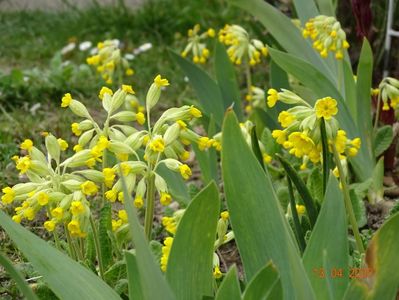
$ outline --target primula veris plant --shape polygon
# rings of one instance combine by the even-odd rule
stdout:
[[[197,64],[204,64],[207,60],[210,54],[210,50],[208,48],[206,44],[206,39],[215,37],[215,31],[212,27],[202,33],[200,33],[201,28],[199,24],[197,24],[191,29],[189,29],[187,34],[188,38],[188,43],[184,49],[181,53],[181,57],[187,57],[192,52],[192,61]]]

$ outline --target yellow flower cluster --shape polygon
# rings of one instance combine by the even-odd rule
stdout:
[[[182,57],[187,57],[190,52],[192,53],[193,57],[192,59],[194,63],[199,63],[204,64],[207,60],[210,54],[209,50],[204,42],[208,38],[213,38],[215,35],[215,30],[211,28],[204,32],[200,34],[201,28],[199,24],[196,24],[193,29],[188,29],[188,43],[185,48],[181,53]]]
[[[349,48],[349,44],[346,39],[346,35],[342,28],[340,24],[334,17],[319,15],[314,18],[310,19],[305,25],[305,27],[302,32],[304,37],[306,38],[310,37],[313,41],[313,46],[320,54],[324,58],[328,57],[328,52],[335,52],[335,59],[343,59],[344,55],[344,50]]]
[[[383,103],[382,109],[385,111],[389,110],[391,108],[396,110],[399,106],[399,80],[396,79],[391,77],[388,77],[383,79],[379,85],[379,86],[378,90],[374,91],[375,94],[380,96]]]
[[[97,44],[97,54],[91,56],[86,59],[87,64],[96,67],[96,71],[100,74],[107,84],[112,84],[115,72],[123,72],[125,75],[130,76],[134,74],[134,70],[129,67],[128,61],[121,56],[121,52],[119,48],[119,40],[106,40]]]
[[[227,52],[232,62],[239,65],[245,60],[248,64],[252,66],[257,64],[261,62],[261,56],[268,56],[268,50],[265,44],[261,41],[257,39],[250,39],[248,32],[245,29],[238,25],[225,25],[225,27],[219,31],[219,41],[223,43],[228,46]]]
[[[161,266],[161,270],[165,273],[167,269],[167,265],[170,252],[173,242],[173,238],[171,237],[166,237],[163,243],[165,245],[163,246],[162,247],[162,254],[160,262]]]
[[[331,144],[334,143],[340,155],[356,156],[361,145],[359,137],[352,140],[348,139],[344,130],[340,130],[338,122],[334,117],[338,112],[337,101],[330,97],[318,99],[313,108],[304,100],[292,92],[285,90],[278,92],[272,88],[268,92],[268,106],[274,106],[277,100],[289,104],[296,104],[296,106],[285,111],[279,113],[278,120],[284,130],[273,130],[272,135],[278,143],[288,150],[290,154],[302,159],[301,169],[305,169],[309,160],[315,164],[320,162],[322,158],[322,144],[320,130],[320,124],[322,117],[325,121],[327,137],[330,146],[330,151],[332,151]]]

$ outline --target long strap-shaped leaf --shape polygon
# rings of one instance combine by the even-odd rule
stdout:
[[[218,190],[215,183],[211,182],[194,198],[186,210],[179,224],[172,246],[169,256],[168,261],[166,277],[177,298],[175,299],[196,299],[200,300],[205,296],[211,296],[213,279],[212,270],[212,263],[218,216],[220,205]]]
[[[237,119],[231,110],[226,116],[223,127],[222,142],[222,168],[227,204],[230,213],[232,226],[243,263],[247,281],[251,280],[260,269],[271,259],[276,266],[280,273],[285,299],[315,299],[308,278],[304,274],[304,269],[295,243],[293,234],[281,209],[269,176],[261,167],[242,135]]]
[[[223,280],[217,291],[216,295],[215,300],[241,300],[241,294],[240,285],[238,279],[237,268],[234,264],[229,270]]]
[[[82,299],[102,299],[106,300],[111,299],[120,299],[120,297],[103,281],[92,272],[82,266],[78,263],[54,248],[44,241],[18,224],[12,221],[4,212],[0,211],[0,224],[14,242],[41,275],[55,294],[61,299],[69,300]]]

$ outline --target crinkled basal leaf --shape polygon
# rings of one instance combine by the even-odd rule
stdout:
[[[386,125],[379,128],[378,129],[376,135],[374,139],[374,148],[375,156],[377,157],[379,156],[391,145],[393,137],[393,131],[391,126]]]

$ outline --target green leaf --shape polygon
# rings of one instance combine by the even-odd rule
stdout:
[[[323,192],[323,180],[319,170],[316,166],[312,171],[309,176],[307,182],[307,187],[310,192],[312,196],[318,203],[322,203],[324,197]]]
[[[333,81],[334,75],[317,52],[313,49],[311,45],[307,40],[303,38],[301,31],[295,26],[289,18],[272,5],[262,0],[230,0],[229,2],[246,10],[262,23],[271,34],[286,51],[307,61]]]
[[[124,195],[124,206],[128,216],[130,233],[135,246],[136,256],[136,266],[133,265],[133,270],[128,269],[128,273],[136,274],[138,273],[140,285],[143,297],[144,300],[160,299],[171,300],[175,299],[173,293],[161,272],[159,265],[157,265],[149,247],[149,245],[145,237],[144,231],[139,221],[136,209],[133,204],[133,201],[127,189],[124,177],[121,177],[122,186]],[[126,267],[132,267],[132,263]]]
[[[366,225],[367,223],[366,210],[365,205],[361,197],[358,196],[354,190],[350,190],[350,197],[353,209],[358,226],[360,228]]]
[[[177,299],[201,299],[205,295],[212,295],[212,285],[213,281],[212,266],[214,247],[220,202],[216,183],[212,182],[195,197],[187,208],[182,218],[179,223],[169,256],[166,277],[175,294]]]
[[[294,0],[293,2],[298,16],[302,24],[305,24],[309,19],[314,17],[320,14],[314,1],[312,0]]]
[[[125,255],[126,265],[127,269],[128,279],[129,284],[128,285],[129,299],[141,300],[145,299],[143,293],[141,289],[140,275],[138,269],[136,258],[135,254],[132,253],[126,250]]]
[[[295,201],[291,180],[287,177],[289,195],[290,201],[290,205],[292,216],[293,223],[295,231],[294,231],[296,236],[299,247],[301,251],[301,253],[303,253],[306,247],[306,243],[304,239],[304,234],[303,236],[302,228],[300,223]]]
[[[260,165],[263,169],[265,169],[263,161],[263,157],[260,149],[259,144],[258,138],[256,133],[256,129],[254,126],[251,130],[251,142],[252,150],[256,157]]]
[[[370,150],[370,157],[373,157],[372,152],[372,132],[371,97],[370,93],[372,81],[373,67],[373,54],[370,46],[367,40],[368,39],[364,39],[359,59],[357,71],[356,91],[357,95],[357,124],[359,128],[362,135],[360,136],[365,147],[361,147]]]
[[[377,157],[383,154],[383,152],[387,149],[388,149],[392,142],[393,138],[393,131],[391,126],[387,125],[382,127],[378,128],[374,141],[374,147],[373,145],[375,156]]]
[[[276,284],[277,285],[281,285],[281,281],[280,281],[278,272],[272,262],[269,262],[266,266],[259,271],[248,284],[244,292],[243,296],[243,300],[262,299],[268,298]]]
[[[345,300],[354,300],[352,299],[361,300],[366,300],[367,298],[368,289],[367,284],[356,280],[353,280],[348,286],[348,287],[343,298]]]
[[[102,260],[104,268],[107,268],[112,262],[112,244],[108,234],[112,231],[112,225],[111,206],[108,201],[100,210],[99,225],[99,238],[101,253]]]
[[[41,274],[52,290],[60,299],[89,299],[121,299],[108,285],[93,273],[78,263],[59,251],[49,245],[49,244],[10,219],[4,212],[0,211],[0,224],[14,242],[32,264],[37,271]]]
[[[315,203],[310,193],[305,184],[296,171],[281,155],[277,155],[283,167],[287,174],[294,184],[303,201],[306,208],[307,214],[311,223],[313,227],[316,222],[317,216],[317,210],[315,206]]]
[[[357,120],[358,114],[358,105],[356,95],[356,85],[355,81],[351,67],[348,62],[343,60],[344,61],[339,62],[339,67],[343,69],[343,75],[341,79],[340,85],[342,85],[344,89],[344,96],[345,102],[349,110],[351,115],[354,120]]]
[[[20,272],[14,267],[12,263],[6,256],[1,253],[0,254],[0,265],[2,265],[9,275],[15,282],[17,286],[21,292],[27,300],[38,300],[39,298],[34,294],[32,290],[29,286]]]
[[[234,67],[229,57],[228,56],[224,45],[219,42],[216,42],[215,49],[215,71],[217,82],[219,86],[224,102],[224,109],[226,109],[234,104],[233,108],[240,120],[242,120],[243,116],[241,97],[236,76]]]
[[[331,0],[315,0],[318,6],[320,13],[321,14],[329,16],[335,16],[335,11],[334,6]]]
[[[342,193],[334,176],[329,176],[329,180],[324,200],[319,215],[303,257],[303,261],[307,274],[310,279],[312,285],[317,299],[341,299],[348,283],[348,271],[349,253],[347,237],[347,218]],[[343,277],[330,278],[332,269],[342,269],[343,273]],[[314,269],[319,269],[323,268],[326,274],[324,279],[319,277],[314,273]]]
[[[199,100],[201,107],[208,116],[214,115],[215,121],[219,128],[222,123],[224,115],[224,101],[219,87],[215,81],[204,71],[193,63],[182,57],[176,53],[170,50],[172,57],[183,71],[189,79],[189,83],[193,88]]]
[[[372,269],[373,273],[368,281],[373,283],[369,295],[368,299],[374,300],[385,299],[395,299],[397,293],[399,280],[399,261],[397,258],[397,253],[399,253],[399,244],[397,236],[399,229],[399,214],[396,214],[383,225],[372,238],[366,253],[366,260],[368,267]]]
[[[222,139],[222,167],[227,204],[230,214],[231,223],[244,267],[247,280],[251,280],[262,267],[271,259],[279,271],[281,278],[285,296],[288,300],[295,297],[303,299],[315,299],[307,277],[303,276],[304,269],[299,257],[298,250],[294,242],[294,238],[286,219],[282,212],[268,173],[264,172],[242,135],[238,122],[233,112],[229,111],[224,121]]]
[[[229,270],[223,280],[217,291],[215,298],[215,300],[241,300],[241,294],[240,285],[238,279],[237,268],[234,264]]]
[[[164,165],[162,164],[157,167],[157,173],[163,177],[167,183],[169,191],[173,198],[178,201],[180,205],[186,206],[191,200],[190,195],[184,180],[179,173],[170,170]]]

